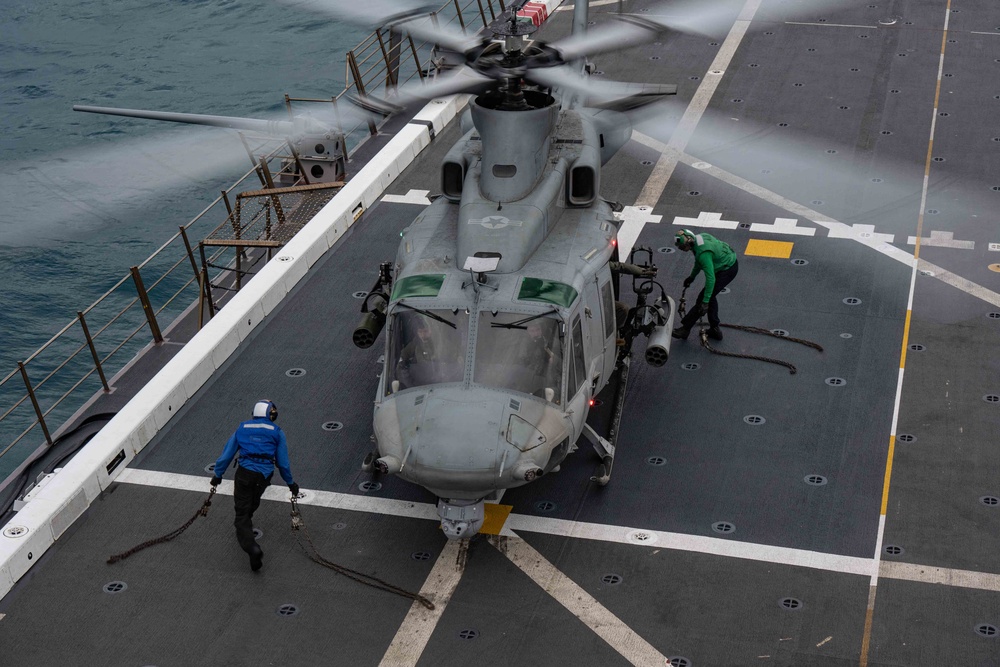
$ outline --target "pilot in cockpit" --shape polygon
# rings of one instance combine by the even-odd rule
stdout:
[[[541,369],[547,367],[554,358],[554,353],[550,347],[543,334],[542,326],[540,321],[534,320],[527,324],[528,341],[524,349],[523,364],[532,369]]]
[[[460,379],[461,375],[456,378],[445,377],[453,374],[454,368],[460,362],[460,352],[457,342],[447,329],[442,329],[433,334],[427,320],[420,316],[415,316],[415,336],[402,347],[396,367],[396,376],[404,388],[436,383],[450,379]]]
[[[560,372],[561,356],[554,351],[550,342],[545,333],[541,320],[534,320],[527,323],[527,341],[523,343],[522,353],[520,361],[523,368],[524,380],[531,385],[522,388],[527,392],[545,399],[545,388],[558,386],[558,381],[555,376]]]

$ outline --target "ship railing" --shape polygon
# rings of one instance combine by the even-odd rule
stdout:
[[[294,165],[283,153],[288,147],[279,147],[255,159],[255,165],[151,254],[72,319],[0,380],[0,482],[43,441],[43,447],[51,447],[63,429],[52,430],[51,424],[63,424],[72,414],[113,390],[114,375],[124,369],[147,345],[164,343],[166,336],[160,323],[174,323],[194,304],[213,313],[229,298],[227,293],[234,290],[232,274],[239,257],[228,259],[229,247],[206,247],[198,239],[209,236],[219,217],[230,220],[234,214],[229,199],[257,189],[268,180],[263,174],[271,162],[280,161],[273,177],[287,179]],[[236,280],[254,267],[243,266]]]

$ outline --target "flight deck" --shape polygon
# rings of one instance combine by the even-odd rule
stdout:
[[[676,110],[644,125],[601,172],[601,197],[624,204],[619,241],[651,249],[662,285],[678,300],[693,259],[672,245],[677,230],[705,231],[729,243],[739,256],[739,275],[719,298],[722,322],[774,330],[777,337],[726,329],[718,351],[788,360],[797,372],[764,361],[712,355],[696,337],[674,341],[664,368],[646,365],[639,344],[632,361],[613,477],[606,487],[592,481],[601,460],[584,440],[556,471],[506,493],[490,508],[484,533],[466,542],[447,541],[439,526],[434,495],[397,477],[364,472],[360,465],[372,446],[372,411],[386,348],[356,349],[350,339],[380,262],[394,260],[402,232],[441,189],[439,164],[461,133],[456,119],[434,139],[176,414],[116,480],[0,601],[0,664],[217,665],[510,665],[837,666],[1000,665],[1000,487],[996,446],[1000,423],[1000,240],[995,219],[1000,187],[993,107],[999,94],[1000,42],[993,5],[920,2],[821,10],[810,20],[785,21],[781,2],[733,4],[732,31],[715,39],[680,35],[595,60],[598,78],[679,84]],[[268,490],[255,520],[265,568],[254,575],[233,537],[230,473],[207,514],[179,537],[109,566],[105,558],[184,523],[208,494],[212,464],[235,427],[263,396],[278,403],[308,533],[323,557],[430,598],[436,609],[341,577],[307,559],[302,536],[290,530],[288,491],[279,483]],[[568,33],[572,11],[557,11],[539,34],[548,40]],[[618,5],[591,3],[595,31]],[[621,300],[635,303],[629,280],[622,280]],[[822,351],[795,344],[784,336],[814,341]],[[634,0],[625,9],[639,13],[653,4]],[[703,118],[707,133],[685,129]],[[692,306],[701,280],[685,296]]]

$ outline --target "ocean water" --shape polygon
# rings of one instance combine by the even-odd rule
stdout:
[[[73,112],[73,103],[264,118],[284,112],[283,96],[329,98],[344,89],[345,53],[372,32],[277,0],[5,0],[0,3],[0,349],[0,379],[23,360],[171,236],[251,166],[234,131]],[[0,415],[10,403],[0,403]]]

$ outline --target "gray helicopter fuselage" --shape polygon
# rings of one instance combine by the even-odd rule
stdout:
[[[384,468],[452,503],[478,502],[497,491],[522,485],[555,468],[573,448],[583,429],[592,397],[603,388],[615,367],[616,325],[609,262],[614,251],[617,230],[610,206],[596,196],[602,159],[601,137],[591,116],[553,107],[531,111],[540,130],[533,146],[544,151],[519,162],[518,149],[504,153],[498,138],[517,126],[515,116],[525,112],[500,112],[473,105],[474,127],[457,143],[444,162],[444,197],[438,198],[402,232],[390,301],[384,370],[375,403],[374,428]],[[495,271],[479,275],[464,269],[468,258],[478,255],[500,256]],[[574,188],[574,177],[587,180]]]

